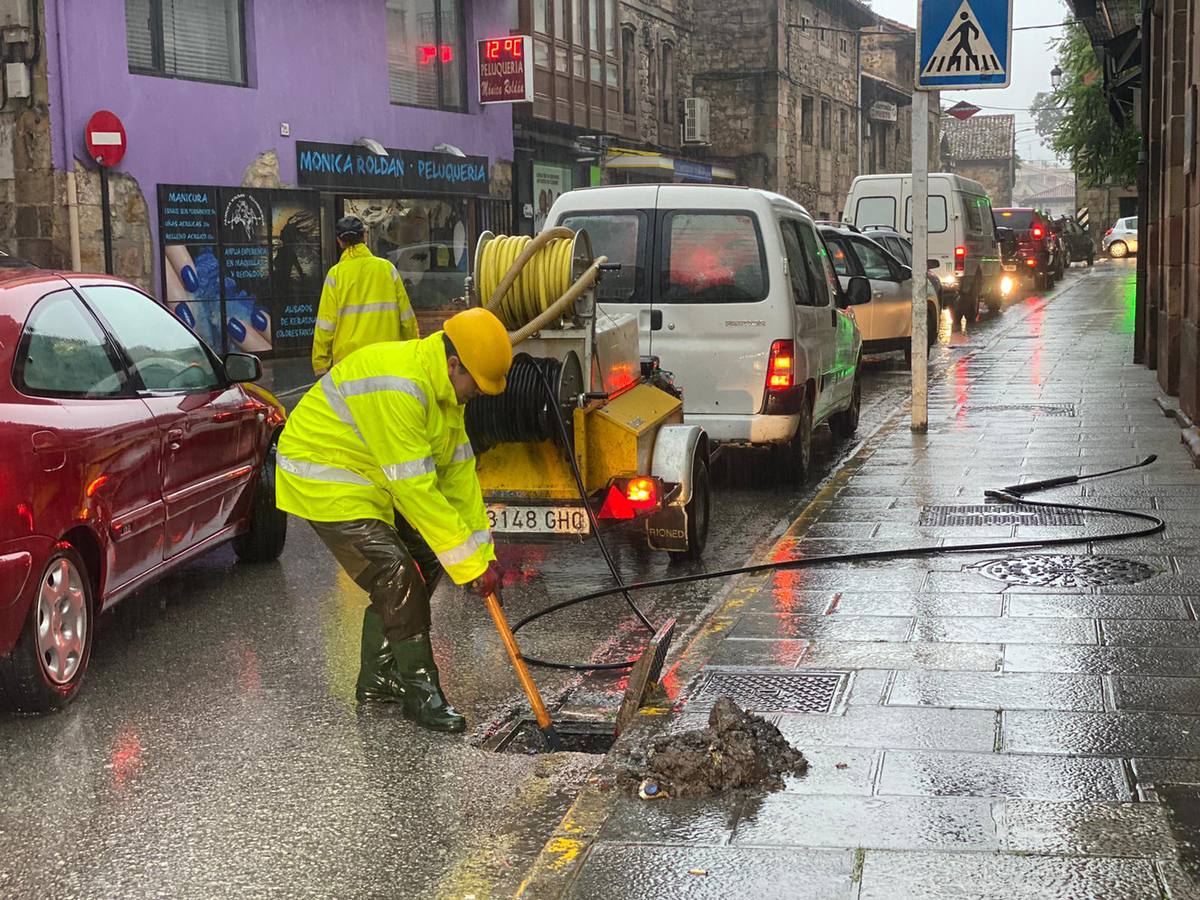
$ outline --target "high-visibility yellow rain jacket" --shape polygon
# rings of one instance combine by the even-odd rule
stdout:
[[[356,350],[376,342],[414,339],[419,336],[415,315],[402,280],[394,265],[385,259],[374,256],[364,243],[347,246],[336,264],[329,271],[325,280],[315,325],[312,356],[313,370],[318,373],[324,372]]]
[[[465,584],[480,576],[496,555],[464,420],[464,406],[458,404],[448,373],[442,331],[418,341],[377,343],[349,355],[308,391],[289,418],[277,447],[277,507],[309,520],[328,522],[371,518],[392,524],[397,509],[427,542],[455,583]]]

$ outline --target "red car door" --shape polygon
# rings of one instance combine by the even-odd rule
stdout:
[[[18,346],[13,373],[14,388],[22,395],[22,402],[9,405],[4,428],[25,433],[22,449],[28,476],[23,489],[33,529],[57,537],[81,526],[91,527],[105,556],[105,596],[163,563],[164,515],[158,476],[161,448],[157,426],[146,405],[134,393],[119,353],[74,292],[66,288],[45,295],[31,310]]]
[[[234,525],[239,504],[252,479],[257,408],[236,385],[230,385],[207,349],[179,320],[151,298],[125,286],[84,284],[79,287],[89,305],[96,311],[128,359],[135,381],[140,381],[140,395],[157,422],[162,441],[161,483],[166,512],[166,555],[167,559],[201,545]]]

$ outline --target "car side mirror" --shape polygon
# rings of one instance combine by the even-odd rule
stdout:
[[[927,260],[927,270],[932,270],[940,268],[941,263],[939,259],[931,258]]]
[[[911,268],[901,264],[899,267],[898,283],[902,283],[911,279],[913,274]]]
[[[250,383],[258,381],[262,375],[262,369],[260,361],[256,356],[250,354],[230,353],[224,357],[224,365],[226,376],[231,383]]]
[[[871,288],[869,280],[863,276],[852,276],[849,280],[847,288],[845,293],[848,301],[848,305],[859,305],[871,302]]]

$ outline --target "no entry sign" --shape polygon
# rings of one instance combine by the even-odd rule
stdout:
[[[126,149],[126,133],[122,122],[115,114],[107,110],[102,110],[93,114],[87,124],[85,131],[85,141],[90,156],[99,165],[106,168],[117,165],[124,156]]]

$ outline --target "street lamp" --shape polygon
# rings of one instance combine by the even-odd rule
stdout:
[[[1056,64],[1050,73],[1052,89],[1057,90],[1061,83],[1063,73],[1061,68]]]

